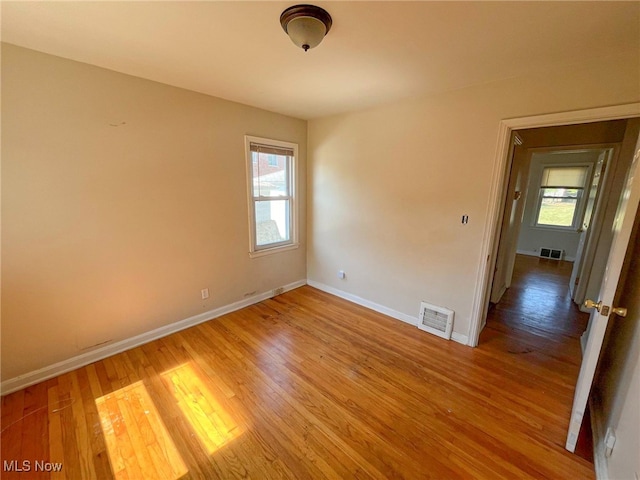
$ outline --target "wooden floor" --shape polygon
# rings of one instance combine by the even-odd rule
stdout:
[[[570,278],[573,267],[573,262],[551,260],[517,254],[511,288],[506,291],[498,304],[491,306],[487,319],[487,325],[481,336],[481,346],[489,346],[494,342],[502,343],[506,352],[513,355],[522,355],[526,361],[530,361],[536,365],[556,363],[568,372],[574,385],[579,369],[582,356],[579,340],[588,325],[589,314],[581,312],[571,299],[569,287]],[[592,434],[589,414],[587,410],[575,453],[593,463],[593,451]]]
[[[536,334],[504,335],[518,326],[490,319],[479,348],[473,349],[438,338],[402,323],[306,286],[261,303],[148,344],[9,395],[2,399],[2,467],[29,467],[28,473],[4,472],[2,478],[134,479],[187,478],[391,479],[396,478],[577,479],[594,477],[592,463],[563,450],[577,368],[569,353],[577,348],[575,336],[562,334],[565,350],[551,354],[537,347]],[[58,473],[35,472],[36,468],[56,469],[63,465]]]

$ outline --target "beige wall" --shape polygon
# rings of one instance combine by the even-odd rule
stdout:
[[[488,213],[488,204],[499,123],[502,119],[634,102],[640,99],[640,83],[637,55],[602,58],[589,64],[563,66],[522,77],[458,90],[435,96],[404,101],[365,111],[309,121],[309,195],[314,199],[309,205],[308,279],[373,302],[416,318],[421,299],[456,311],[454,331],[461,335],[468,335],[477,274],[481,263],[481,244]],[[344,280],[336,278],[337,269],[345,269],[347,276]],[[469,225],[463,226],[460,220],[463,214],[469,215]]]
[[[305,218],[306,122],[288,117],[5,44],[2,49],[2,381],[77,355],[96,343],[124,339],[242,299],[251,294],[259,293],[306,278]],[[248,230],[244,134],[296,142],[300,145],[299,184],[301,247],[296,250],[254,259],[248,257]],[[200,298],[200,289],[208,287],[212,296],[204,302]]]

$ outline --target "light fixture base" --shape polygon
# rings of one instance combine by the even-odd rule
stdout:
[[[329,31],[332,25],[332,19],[328,12],[320,7],[306,4],[302,4],[289,7],[283,11],[280,17],[280,22],[283,29],[290,37],[295,44],[306,51],[318,45]]]

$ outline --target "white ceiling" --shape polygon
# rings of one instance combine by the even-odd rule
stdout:
[[[292,44],[279,25],[280,13],[295,1],[114,2],[2,2],[2,41],[305,119],[356,110],[410,96],[431,94],[524,74],[558,64],[577,63],[593,58],[640,50],[640,2],[561,2],[549,1],[527,2],[400,2],[316,1],[333,16],[333,27],[320,46],[306,53]]]

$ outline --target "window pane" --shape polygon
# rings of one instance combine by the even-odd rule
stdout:
[[[577,198],[561,197],[543,197],[540,208],[538,217],[537,224],[542,225],[569,227],[573,225],[573,221],[577,202]]]
[[[541,186],[562,187],[576,187],[581,188],[585,186],[588,167],[546,167],[543,171]]]
[[[255,201],[255,207],[256,229],[256,246],[263,246],[271,244],[290,240],[290,200],[285,200]]]
[[[287,156],[262,153],[252,152],[253,178],[253,194],[255,197],[262,196],[289,196],[289,165],[291,157]]]

